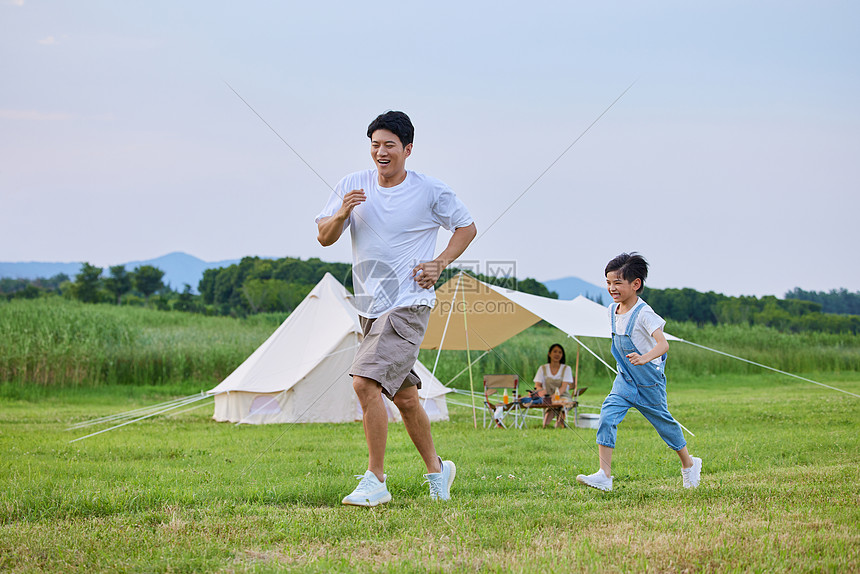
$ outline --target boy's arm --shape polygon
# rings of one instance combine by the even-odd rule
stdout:
[[[652,333],[652,337],[655,339],[656,343],[655,347],[647,353],[640,355],[637,353],[630,353],[626,355],[631,364],[636,365],[643,365],[663,355],[670,349],[663,333],[662,328],[658,328]]]

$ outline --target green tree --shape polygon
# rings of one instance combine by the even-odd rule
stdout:
[[[795,289],[784,294],[786,299],[804,300],[809,301],[816,302],[822,305],[822,312],[827,313],[849,314],[860,315],[860,291],[852,293],[843,288],[839,289],[834,289],[828,292],[805,291],[799,288]]]
[[[105,289],[111,293],[116,300],[116,304],[120,306],[122,297],[132,289],[132,283],[131,278],[127,272],[124,265],[110,266],[110,277],[104,280]]]
[[[100,292],[102,268],[94,266],[87,262],[83,263],[80,271],[76,276],[72,294],[77,299],[83,302],[90,303],[98,302],[101,298]]]
[[[179,293],[173,304],[173,309],[178,311],[189,312],[196,312],[198,313],[203,311],[202,307],[196,299],[194,295],[191,291],[191,285],[185,283],[183,292]]]
[[[135,287],[139,292],[143,294],[148,305],[150,296],[157,291],[164,288],[163,280],[164,272],[154,266],[144,265],[135,269],[133,275]]]
[[[31,283],[27,283],[23,288],[10,293],[6,297],[10,300],[14,298],[23,299],[35,299],[40,297],[49,292]]]

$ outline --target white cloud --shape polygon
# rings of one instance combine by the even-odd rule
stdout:
[[[15,6],[19,6],[19,7],[24,5],[24,0],[8,0],[8,4],[14,5]]]
[[[13,120],[40,121],[48,121],[67,120],[75,118],[72,114],[51,112],[42,112],[34,110],[20,110],[0,109],[0,119]]]
[[[47,37],[41,40],[39,40],[39,44],[46,45],[54,45],[58,42],[57,41],[53,36],[47,36]]]

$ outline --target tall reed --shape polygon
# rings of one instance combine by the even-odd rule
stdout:
[[[275,330],[285,317],[281,314],[259,315],[240,319],[107,305],[89,305],[57,298],[0,302],[0,382],[54,386],[96,386],[108,384],[154,385],[195,381],[216,384],[240,364]],[[684,339],[791,372],[806,373],[852,373],[860,371],[860,336],[817,333],[785,334],[769,328],[732,325],[698,327],[694,324],[669,322],[666,331]],[[556,328],[540,323],[502,344],[476,363],[473,370],[475,388],[481,389],[481,375],[488,373],[516,373],[528,388],[539,365],[546,361],[548,346],[558,341],[566,350],[568,364],[575,365],[577,343]],[[671,342],[667,372],[671,382],[725,374],[753,374],[761,372],[760,368],[679,342]],[[587,351],[581,350],[579,371],[582,384],[609,385],[614,375]],[[467,365],[466,351],[442,351],[436,375],[445,384]],[[584,339],[583,343],[614,367],[607,339]],[[421,351],[419,359],[431,369],[436,361],[436,351]],[[451,383],[454,387],[469,388],[468,373],[464,373]],[[472,351],[473,362],[482,353]]]
[[[88,305],[56,298],[25,301],[15,300],[0,305],[0,381],[46,385],[98,386],[104,384],[154,384],[190,380],[217,382],[239,365],[274,329],[271,320],[244,321],[225,317],[206,317],[184,313],[105,305]]]

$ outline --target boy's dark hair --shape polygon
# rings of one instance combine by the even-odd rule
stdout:
[[[399,111],[387,111],[379,116],[370,123],[367,132],[367,136],[371,139],[373,133],[378,130],[383,129],[387,130],[398,136],[404,148],[413,142],[414,138],[414,128],[412,123],[408,116],[404,113]]]
[[[547,363],[551,363],[550,355],[554,348],[558,347],[562,351],[562,356],[560,362],[561,364],[565,364],[566,356],[564,348],[560,344],[556,343],[552,344],[548,351],[547,358]]]
[[[648,263],[643,256],[635,252],[623,253],[617,256],[608,263],[605,269],[605,276],[610,272],[618,272],[621,277],[626,281],[631,282],[638,278],[642,281],[640,287],[636,292],[640,295],[644,288],[648,272]]]

